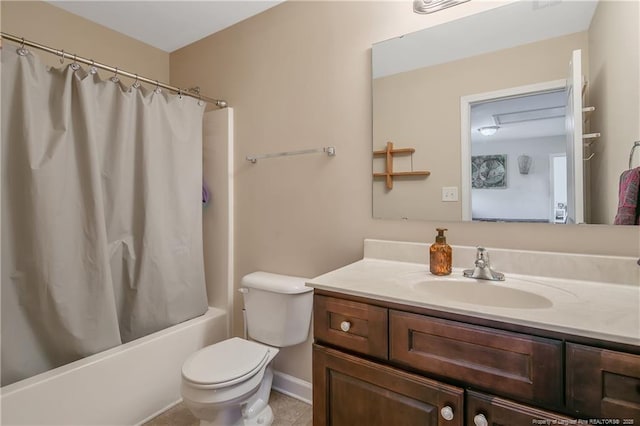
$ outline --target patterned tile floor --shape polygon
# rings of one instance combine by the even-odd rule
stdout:
[[[280,393],[272,390],[269,402],[274,413],[275,420],[272,426],[312,426],[312,411],[310,405]],[[142,426],[198,426],[199,422],[182,403],[180,403],[146,423]]]

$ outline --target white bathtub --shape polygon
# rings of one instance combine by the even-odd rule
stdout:
[[[1,414],[0,423],[5,426],[18,425],[76,425],[81,426],[100,425],[119,426],[140,424],[180,401],[181,366],[187,356],[200,348],[227,338],[227,316],[225,311],[215,308],[210,308],[204,315],[153,334],[1,388],[0,393]]]

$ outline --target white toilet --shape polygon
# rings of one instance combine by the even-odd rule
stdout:
[[[279,347],[291,346],[306,341],[309,332],[312,307],[312,288],[305,287],[305,278],[273,274],[264,272],[255,272],[243,277],[240,291],[243,295],[248,336],[255,341],[238,338],[232,338],[201,349],[190,356],[183,365],[181,391],[184,403],[200,421],[200,426],[270,425],[273,421],[273,413],[268,404],[273,376],[271,362],[279,351]]]

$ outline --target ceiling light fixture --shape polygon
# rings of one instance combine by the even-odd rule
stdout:
[[[478,132],[484,136],[491,136],[495,134],[497,134],[496,133],[500,127],[500,126],[495,125],[493,126],[486,126],[478,128]]]
[[[413,5],[413,9],[415,13],[424,14],[428,14],[463,3],[470,0],[414,0]]]

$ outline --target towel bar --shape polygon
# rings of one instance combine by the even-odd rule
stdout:
[[[640,141],[635,141],[632,146],[629,158],[629,169],[631,169],[633,165],[633,158],[634,152],[637,147],[640,147]]]
[[[325,153],[329,156],[335,156],[336,152],[335,147],[330,146],[316,149],[310,149],[295,151],[289,151],[273,153],[258,155],[250,155],[246,156],[246,160],[254,164],[260,159],[264,159],[271,158],[288,156],[308,154],[321,153]]]

